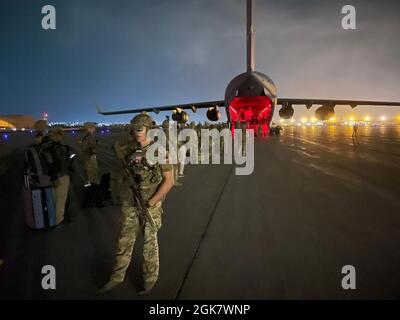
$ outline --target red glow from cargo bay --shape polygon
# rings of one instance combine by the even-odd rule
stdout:
[[[264,96],[257,96],[255,97],[236,97],[231,101],[229,111],[232,124],[232,130],[234,134],[234,125],[239,121],[241,123],[246,122],[246,129],[253,129],[256,133],[261,127],[262,136],[266,136],[268,134],[270,121],[272,116],[272,102],[268,97]]]

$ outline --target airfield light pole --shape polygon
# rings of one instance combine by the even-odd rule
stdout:
[[[254,71],[255,69],[255,32],[253,22],[253,0],[247,0],[247,31],[246,35],[247,39],[247,71]]]

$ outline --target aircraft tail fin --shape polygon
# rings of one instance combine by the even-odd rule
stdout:
[[[247,0],[247,29],[246,33],[247,47],[247,71],[254,71],[255,69],[255,31],[253,23],[253,0]]]
[[[94,102],[96,109],[97,113],[102,114],[103,113],[101,109],[101,106],[97,103],[99,102],[95,101]]]

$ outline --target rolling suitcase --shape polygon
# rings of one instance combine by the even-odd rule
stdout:
[[[44,216],[45,212],[44,211],[45,206],[44,208],[42,201],[42,190],[40,189],[33,189],[35,190],[31,190],[32,206],[33,210],[33,219],[34,223],[33,228],[36,229],[42,229],[45,227]]]
[[[51,187],[47,187],[49,188],[44,188],[42,191],[42,199],[44,195],[44,199],[42,200],[42,204],[44,201],[45,207],[45,223],[46,227],[52,227],[56,225],[56,211],[55,198],[54,189]]]
[[[32,180],[30,170],[24,175],[24,183],[23,194],[25,214],[26,222],[29,227],[33,229],[42,229],[54,226],[56,225],[56,211],[54,197],[54,190],[50,185],[50,178],[43,173],[42,166],[36,148],[30,148],[28,152],[30,152],[36,169],[35,179]],[[35,187],[31,188],[31,182],[35,180]],[[29,161],[27,154],[25,155],[26,161]]]
[[[23,188],[23,195],[24,207],[26,224],[31,228],[36,229],[36,223],[34,215],[33,204],[32,194],[31,190],[30,190],[26,188],[27,184],[26,182],[28,178],[25,175],[25,188]]]
[[[30,189],[29,187],[23,189],[23,196],[24,200],[25,214],[26,222],[29,227],[33,229],[42,229],[52,227],[56,225],[56,211],[54,197],[54,191],[52,187]]]

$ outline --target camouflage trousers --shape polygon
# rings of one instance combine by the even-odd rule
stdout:
[[[85,160],[84,166],[87,180],[91,183],[95,184],[99,184],[98,169],[97,160],[96,155],[93,155],[86,159]]]
[[[119,281],[123,282],[127,270],[131,261],[134,244],[140,231],[142,231],[144,235],[143,256],[144,260],[143,271],[143,280],[146,282],[156,282],[159,274],[159,255],[158,238],[157,233],[161,226],[161,218],[163,210],[160,203],[155,206],[149,208],[150,213],[153,218],[157,228],[152,227],[149,222],[145,221],[143,222],[137,207],[131,206],[130,207],[129,202],[124,201],[122,207],[121,228],[116,255],[116,259],[111,277],[111,280]]]
[[[68,195],[70,181],[70,177],[68,176],[62,176],[55,180],[53,184],[54,188],[54,192],[56,209],[56,223],[59,224],[64,220],[65,212],[65,208],[66,202]]]

